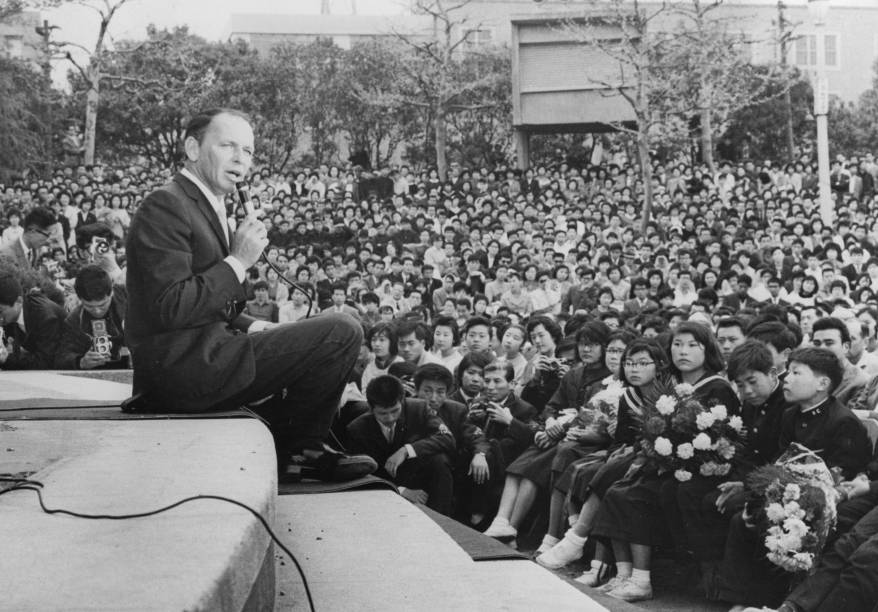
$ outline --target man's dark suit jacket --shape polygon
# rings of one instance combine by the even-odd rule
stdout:
[[[448,399],[439,406],[437,411],[441,419],[450,429],[455,438],[458,455],[468,459],[477,453],[489,453],[490,445],[485,438],[482,429],[467,420],[469,410],[465,404]]]
[[[204,411],[246,389],[255,377],[255,362],[252,341],[244,331],[254,319],[240,314],[246,295],[232,268],[222,260],[230,253],[219,219],[207,200],[194,183],[178,173],[171,182],[147,196],[132,220],[127,243],[127,282],[129,301],[125,333],[132,356],[135,393],[145,391],[166,410],[189,412]]]
[[[477,409],[470,408],[469,420],[478,424],[483,428],[485,438],[491,446],[493,458],[499,468],[505,469],[508,465],[533,443],[535,432],[540,428],[537,421],[538,411],[533,405],[517,397],[511,391],[501,404],[510,410],[514,420],[508,425],[504,425],[493,419],[489,419]]]
[[[92,323],[95,319],[79,305],[66,318],[62,327],[61,336],[55,356],[54,365],[56,369],[67,370],[80,369],[79,361],[93,346]],[[125,344],[121,334],[124,330],[124,323],[128,300],[126,286],[118,285],[113,288],[113,297],[108,311],[103,319],[109,322],[109,332],[113,340],[113,354],[116,358],[97,369],[111,369],[125,367],[118,357],[120,348]]]
[[[395,427],[393,439],[388,443],[379,424],[371,412],[358,417],[347,426],[348,440],[348,450],[353,453],[366,454],[373,458],[381,468],[392,454],[407,444],[411,444],[417,457],[444,454],[451,460],[455,454],[455,441],[454,436],[438,415],[428,407],[425,400],[406,398],[403,402],[402,411]]]
[[[13,347],[6,361],[0,368],[8,370],[27,370],[52,369],[66,313],[62,307],[41,293],[33,292],[24,295],[23,310],[25,329],[23,332],[15,321],[4,327],[5,336],[13,340]]]

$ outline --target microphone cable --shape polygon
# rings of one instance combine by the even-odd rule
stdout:
[[[309,292],[303,287],[297,283],[287,278],[283,272],[273,263],[267,257],[265,250],[261,254],[260,259],[270,268],[278,274],[279,279],[283,280],[287,285],[305,295],[308,304],[308,308],[304,318],[309,318],[313,307],[313,301]],[[249,185],[244,181],[236,183],[236,192],[240,203],[244,210],[246,216],[255,216],[255,209],[249,195]]]
[[[163,507],[154,510],[128,514],[87,514],[59,508],[50,508],[45,505],[42,494],[44,484],[40,481],[24,478],[0,477],[0,482],[13,483],[7,488],[0,488],[0,495],[8,494],[15,491],[28,490],[36,493],[41,510],[48,515],[64,515],[76,518],[95,520],[127,520],[152,516],[168,511],[189,502],[200,500],[214,500],[226,502],[239,507],[251,513],[261,524],[271,539],[293,562],[302,580],[309,607],[312,612],[316,611],[310,588],[305,574],[298,560],[288,547],[284,545],[271,528],[266,519],[256,510],[244,503],[234,499],[219,495],[200,494],[184,498]]]

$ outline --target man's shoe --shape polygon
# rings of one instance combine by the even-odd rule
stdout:
[[[624,582],[614,589],[607,592],[607,596],[629,602],[633,602],[645,600],[653,598],[653,591],[650,583],[639,583],[629,578]]]
[[[336,452],[326,451],[316,454],[310,451],[306,451],[302,454],[291,456],[289,462],[281,473],[279,478],[281,483],[297,482],[303,479],[311,479],[329,482],[345,482],[357,479],[374,473],[378,467],[377,462],[368,455],[348,455]]]

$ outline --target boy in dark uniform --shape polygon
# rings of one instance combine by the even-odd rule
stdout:
[[[454,382],[450,371],[442,365],[429,363],[419,367],[414,374],[414,384],[417,397],[426,401],[428,407],[437,413],[445,424],[449,427],[455,439],[457,452],[453,461],[455,498],[457,511],[468,520],[469,516],[468,509],[471,488],[485,485],[490,479],[490,470],[487,456],[490,451],[490,446],[480,428],[468,420],[468,409],[464,404],[447,399]]]
[[[480,524],[489,513],[493,513],[497,507],[505,478],[506,467],[531,445],[538,426],[536,419],[538,414],[534,406],[516,396],[511,387],[514,376],[513,363],[506,361],[493,361],[483,368],[484,390],[483,401],[477,400],[470,405],[469,420],[482,428],[491,448],[489,455],[490,479],[488,485],[473,492],[472,513],[471,520],[473,524]]]
[[[442,514],[450,514],[452,499],[452,480],[451,458],[455,453],[455,440],[450,430],[424,400],[406,398],[402,382],[394,376],[383,375],[371,380],[366,389],[366,396],[371,412],[359,416],[347,426],[350,452],[369,455],[378,463],[379,468],[377,474],[397,484],[403,497],[414,503],[422,503]]]
[[[841,382],[844,373],[842,365],[834,354],[828,349],[808,348],[798,349],[791,354],[789,371],[783,383],[785,399],[798,406],[784,413],[781,425],[780,449],[784,451],[791,442],[797,442],[814,451],[822,458],[829,468],[837,468],[846,479],[850,479],[865,468],[871,456],[871,447],[866,430],[859,418],[833,396],[833,392]]]
[[[778,449],[781,453],[794,441],[816,452],[830,469],[838,470],[847,479],[852,479],[866,467],[871,455],[871,446],[864,426],[856,416],[832,395],[843,378],[843,367],[837,356],[827,349],[808,347],[794,350],[789,356],[789,369],[783,383],[784,398],[794,406],[784,412],[781,423]],[[763,543],[756,532],[749,527],[743,512],[739,512],[732,519],[727,539],[724,558],[711,595],[723,601],[747,605],[777,605],[786,592],[789,576],[768,563]]]

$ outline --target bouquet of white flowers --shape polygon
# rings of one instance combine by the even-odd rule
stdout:
[[[625,389],[621,381],[611,376],[601,382],[605,387],[593,395],[584,406],[580,408],[576,417],[572,423],[573,427],[590,428],[600,433],[605,433],[612,435],[616,423],[620,398],[624,393]]]
[[[799,572],[812,570],[831,530],[835,526],[837,494],[834,487],[834,478],[821,459],[814,452],[794,442],[776,464],[756,469],[746,480],[750,495],[745,518],[763,535],[768,561],[789,572]]]
[[[662,472],[672,471],[676,479],[682,482],[690,480],[695,473],[705,476],[726,476],[731,470],[733,461],[739,453],[744,437],[743,421],[736,415],[729,415],[726,407],[719,404],[707,406],[694,395],[694,386],[685,383],[677,384],[663,383],[655,402],[647,402],[646,408],[640,418],[641,445],[649,461]]]

